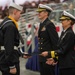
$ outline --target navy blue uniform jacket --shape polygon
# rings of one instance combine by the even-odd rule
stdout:
[[[57,49],[58,35],[56,31],[55,25],[47,18],[43,23],[41,23],[38,33],[38,38],[39,40],[38,45],[38,49],[41,54],[43,52],[46,51],[56,50]],[[42,62],[46,62],[46,61],[49,56],[45,57],[41,56],[39,56],[39,61]]]
[[[60,38],[57,45],[58,45],[58,49],[60,50],[57,50],[57,51],[59,58],[59,67],[60,69],[67,68],[75,68],[75,53],[74,46],[75,42],[74,44],[75,40],[75,35],[71,27],[70,27],[62,34],[61,34]]]
[[[20,39],[18,30],[15,25],[14,22],[8,22],[10,23],[6,23],[3,27],[2,29],[3,35],[3,40],[1,45],[0,43],[0,45],[5,47],[5,50],[0,52],[0,64],[4,64],[8,65],[9,63],[9,66],[14,66],[16,62],[17,64],[19,61],[20,52],[16,50],[14,50],[14,46],[17,46],[15,47],[19,46],[19,41]],[[9,18],[5,18],[1,25],[8,20],[11,20]]]

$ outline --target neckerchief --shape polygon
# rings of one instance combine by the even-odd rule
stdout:
[[[15,24],[18,30],[18,26],[17,22],[13,17],[9,16],[7,17],[10,18]]]

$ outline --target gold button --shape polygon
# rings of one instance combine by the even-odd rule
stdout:
[[[42,42],[41,44],[43,44]]]
[[[41,47],[41,49],[42,49],[42,48]]]

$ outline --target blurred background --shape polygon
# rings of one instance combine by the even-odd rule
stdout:
[[[61,15],[63,10],[67,10],[65,11],[69,12],[75,16],[75,0],[0,0],[0,21],[1,23],[3,19],[7,16],[8,16],[8,7],[11,2],[13,2],[19,5],[23,6],[23,10],[22,11],[20,20],[18,22],[19,27],[19,31],[23,38],[24,42],[24,44],[20,43],[20,47],[22,51],[25,51],[30,53],[33,52],[38,52],[38,34],[39,24],[39,20],[37,16],[37,12],[36,11],[38,7],[38,4],[43,3],[41,4],[45,4],[49,6],[53,9],[53,12],[50,14],[49,19],[55,24],[57,32],[60,38],[60,35],[62,30],[62,26],[59,20],[59,18]],[[39,69],[38,59],[38,55],[35,55],[30,58],[26,60],[21,59],[21,75],[31,75],[31,74],[35,75],[39,75]],[[75,33],[75,25],[73,25],[73,30]],[[54,70],[56,71],[56,75],[57,75],[57,68]],[[30,72],[32,71],[36,71],[34,72]],[[38,73],[34,73],[37,72],[38,72]],[[31,71],[29,71],[30,69]]]

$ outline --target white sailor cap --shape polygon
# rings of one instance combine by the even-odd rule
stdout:
[[[10,3],[9,7],[12,7],[18,10],[22,11],[23,7],[12,2],[13,3]]]
[[[39,4],[37,11],[38,12],[45,11],[43,10],[48,10],[50,13],[52,10],[52,8],[47,5],[41,4]]]
[[[65,11],[63,11],[63,13],[61,17],[60,16],[60,20],[69,19],[67,20],[71,19],[69,20],[75,20],[75,17],[71,14]]]

